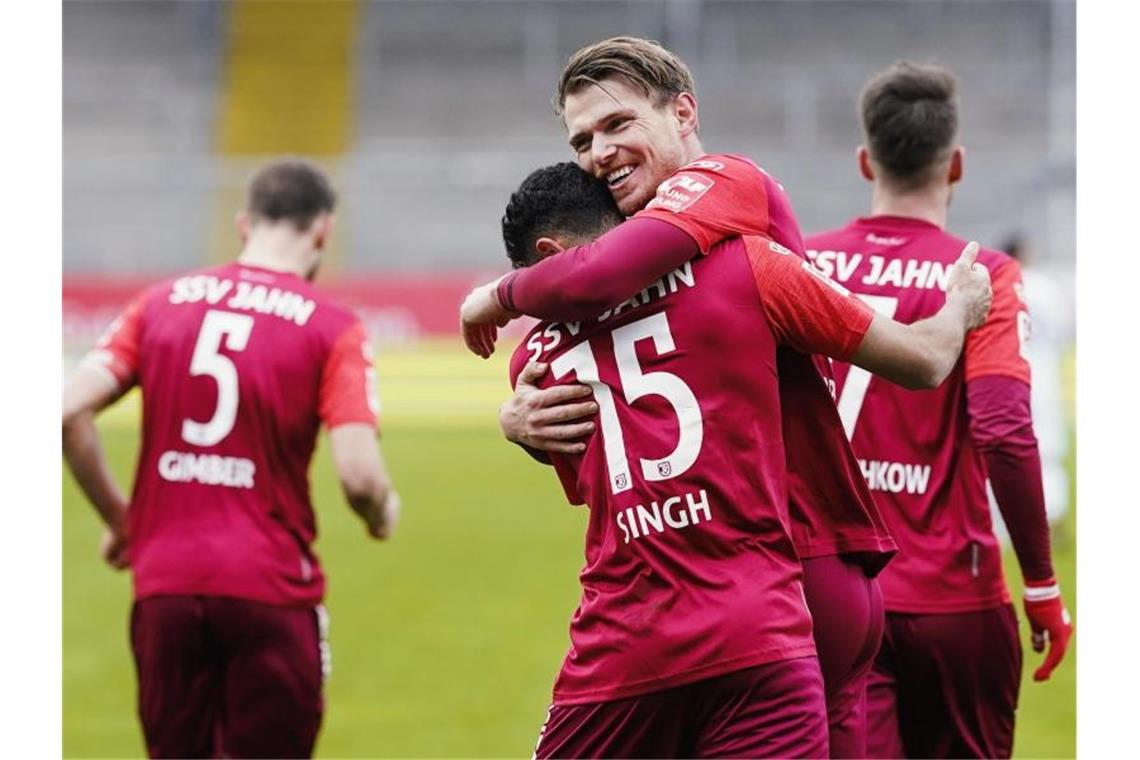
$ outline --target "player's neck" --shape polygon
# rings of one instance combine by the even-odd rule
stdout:
[[[271,254],[263,251],[251,250],[248,246],[239,256],[237,260],[239,264],[302,276],[305,268],[296,261],[289,258]]]
[[[693,133],[682,140],[683,154],[681,164],[683,166],[693,162],[705,155],[705,151],[702,146],[698,137]]]
[[[303,243],[295,239],[284,239],[272,232],[251,234],[237,260],[240,264],[289,273],[304,277],[307,268],[306,259],[308,259]]]
[[[918,219],[935,225],[942,229],[946,227],[949,198],[949,187],[932,187],[904,193],[893,191],[879,183],[875,183],[872,200],[872,215],[877,216],[884,215]]]

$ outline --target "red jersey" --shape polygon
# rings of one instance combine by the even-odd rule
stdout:
[[[968,336],[962,358],[941,387],[912,392],[841,362],[835,364],[840,412],[867,481],[901,550],[880,578],[886,609],[905,613],[948,613],[986,609],[1008,602],[998,542],[992,533],[984,461],[970,434],[965,383],[986,375],[1002,375],[1029,383],[1029,367],[1024,348],[1029,320],[1020,296],[1019,265],[1003,253],[982,248],[977,259],[990,269],[995,299],[985,324]],[[906,324],[931,316],[944,305],[947,274],[966,242],[927,222],[911,218],[880,216],[855,220],[842,229],[810,236],[808,254],[817,266],[886,315]]]
[[[186,275],[147,290],[115,322],[88,359],[109,370],[124,389],[138,383],[142,392],[142,441],[128,516],[129,549],[136,599],[161,594],[219,595],[283,605],[317,604],[324,594],[324,577],[311,546],[317,530],[309,496],[308,469],[321,422],[330,428],[352,422],[376,425],[377,405],[371,393],[374,371],[362,324],[348,311],[332,303],[313,286],[295,275],[234,263]]]
[[[862,471],[844,432],[834,401],[834,380],[829,362],[821,357],[811,358],[786,347],[779,351],[778,372],[789,480],[788,495],[795,545],[801,559],[840,554],[856,558],[873,577],[898,550],[863,478]],[[730,155],[707,155],[678,171],[660,186],[657,195],[638,216],[659,219],[686,230],[706,254],[711,243],[733,234],[760,234],[772,239],[806,260],[802,236],[789,198],[781,184],[745,157]]]
[[[511,357],[512,384],[529,359],[551,364],[542,384],[581,382],[590,384],[600,408],[597,428],[582,455],[550,455],[571,501],[590,505],[581,601],[571,623],[572,644],[554,689],[555,703],[570,704],[622,699],[769,662],[813,654],[814,644],[786,507],[786,468],[775,354],[779,345],[846,356],[858,346],[871,320],[871,311],[812,272],[809,265],[762,238],[732,238],[714,246],[715,255],[695,259],[596,319],[565,323],[545,322],[534,327]]]

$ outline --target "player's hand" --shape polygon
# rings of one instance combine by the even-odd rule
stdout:
[[[979,246],[974,240],[966,245],[957,261],[951,266],[948,276],[946,294],[947,300],[958,299],[965,309],[967,330],[971,330],[981,326],[987,317],[992,303],[993,295],[989,272],[985,265],[976,262]]]
[[[397,491],[391,489],[381,507],[375,511],[368,521],[368,532],[371,537],[380,540],[386,540],[394,530],[399,520],[401,509],[401,500]]]
[[[498,299],[497,288],[501,277],[494,281],[475,288],[467,296],[461,306],[460,313],[461,330],[465,343],[469,350],[483,358],[488,358],[494,351],[499,327],[503,327],[519,315],[502,307]]]
[[[116,570],[122,570],[129,567],[128,542],[126,533],[123,528],[107,528],[104,533],[101,542],[100,554],[106,563]]]
[[[1031,628],[1031,640],[1034,651],[1040,653],[1048,649],[1044,663],[1034,671],[1034,680],[1039,682],[1047,680],[1055,668],[1062,660],[1073,632],[1073,627],[1070,616],[1062,600],[1059,585],[1054,578],[1044,581],[1026,581],[1025,588],[1024,609]]]
[[[598,413],[598,404],[592,400],[592,390],[587,384],[560,385],[545,389],[538,388],[535,384],[548,370],[547,364],[531,362],[524,367],[518,378],[514,395],[500,407],[500,423],[505,437],[509,440],[537,450],[564,453],[580,453],[586,450],[586,443],[576,440],[594,433],[595,422],[585,419]]]

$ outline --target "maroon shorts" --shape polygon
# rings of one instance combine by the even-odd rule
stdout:
[[[884,629],[883,601],[877,580],[868,578],[862,567],[834,556],[803,560],[805,598],[813,619],[813,632],[825,688],[829,736],[830,756],[834,758],[865,757],[867,748],[866,693],[867,678],[879,649]]]
[[[139,712],[150,757],[261,757],[294,758],[311,756],[323,713],[322,680],[328,665],[328,649],[324,639],[324,609],[279,607],[250,601],[208,596],[156,596],[137,601],[131,615],[131,639],[139,681]]]
[[[1014,609],[1007,605],[989,610],[952,614],[912,614],[888,613],[883,645],[868,680],[868,752],[870,757],[902,757],[1009,758],[1012,751],[1014,723],[1022,666],[1022,653]]]
[[[773,757],[822,758],[827,756],[827,732],[822,679],[815,656],[761,665],[690,684],[625,699],[590,704],[552,705],[535,751],[535,758],[562,757],[590,758],[603,757]]]

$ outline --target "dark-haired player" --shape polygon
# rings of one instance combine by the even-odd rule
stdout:
[[[644,39],[619,37],[584,48],[573,56],[560,77],[558,100],[579,165],[607,184],[620,211],[634,218],[591,243],[557,255],[503,280],[493,295],[534,316],[573,320],[621,303],[663,275],[727,237],[746,233],[763,235],[800,256],[804,254],[798,226],[783,188],[753,163],[735,155],[706,155],[700,145],[692,77],[684,63],[670,52]],[[787,413],[784,437],[788,450],[788,490],[794,540],[803,565],[827,692],[832,751],[846,756],[863,753],[862,681],[878,642],[882,619],[873,576],[892,547],[839,423],[824,379],[831,381],[830,368],[783,347],[777,353],[781,403]],[[567,452],[578,451],[584,403],[557,405],[576,396],[576,388],[535,388],[540,369],[528,366],[500,415],[507,438],[542,450]],[[506,315],[493,303],[483,324],[465,331],[471,346],[485,353],[496,322]],[[863,360],[882,369],[884,360],[870,343]],[[933,380],[919,371],[910,373],[907,382],[923,386]],[[491,294],[485,289],[474,293],[467,306]]]
[[[986,323],[968,338],[963,358],[945,383],[933,390],[909,391],[873,378],[859,368],[836,363],[840,411],[868,481],[901,549],[880,577],[888,615],[883,645],[869,682],[870,753],[878,757],[1009,757],[1022,661],[1016,618],[1003,577],[999,545],[992,532],[985,483],[988,477],[1011,536],[1026,585],[1025,607],[1036,650],[1050,649],[1034,680],[1045,680],[1062,659],[1072,630],[1053,569],[1042,489],[1041,467],[1030,412],[1029,326],[1018,263],[1000,252],[983,249],[978,258],[992,272],[994,303]],[[860,100],[865,143],[858,151],[859,170],[873,185],[871,215],[807,239],[808,253],[819,267],[884,313],[906,323],[925,318],[940,305],[947,271],[963,241],[944,230],[953,187],[963,175],[963,152],[958,143],[954,76],[944,68],[900,62],[872,78]]]
[[[579,423],[579,434],[591,433],[583,455],[549,454],[570,502],[590,504],[582,602],[571,624],[572,647],[554,689],[554,702],[538,745],[537,756],[823,756],[827,745],[827,722],[795,550],[784,498],[787,478],[780,409],[785,397],[772,372],[780,344],[865,359],[869,351],[881,352],[885,368],[896,376],[928,348],[951,365],[961,344],[965,303],[984,314],[985,304],[965,298],[965,290],[985,291],[986,275],[962,263],[952,304],[926,326],[935,332],[914,331],[855,307],[856,302],[813,272],[805,262],[766,238],[732,238],[652,284],[636,297],[588,320],[540,323],[527,335],[511,359],[513,383],[531,360],[550,364],[549,382],[588,382],[594,390],[599,423]],[[519,268],[600,235],[623,219],[605,184],[568,163],[533,172],[512,197],[503,220],[504,240],[513,264]],[[832,419],[819,420],[818,453],[826,455],[831,440],[847,448],[837,413],[807,357]],[[834,577],[840,597],[852,584],[846,577]],[[855,569],[863,595],[869,593],[862,569]]]
[[[320,425],[328,428],[333,459],[347,498],[374,538],[387,538],[398,514],[399,500],[390,483],[376,439],[378,406],[374,396],[372,358],[361,322],[310,285],[330,234],[335,198],[324,174],[304,162],[282,161],[262,168],[251,184],[247,209],[237,220],[244,249],[235,263],[190,273],[148,289],[129,306],[70,378],[64,390],[63,449],[72,473],[107,525],[103,554],[112,567],[132,569],[135,600],[130,629],[139,682],[139,713],[151,757],[307,757],[311,754],[323,712],[322,681],[329,664],[323,607],[324,577],[311,545],[317,532],[306,477]],[[142,438],[133,492],[128,502],[110,475],[93,416],[137,385],[143,394]]]

